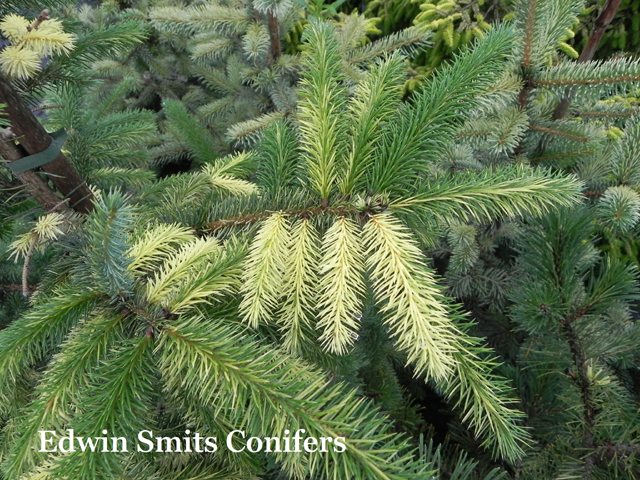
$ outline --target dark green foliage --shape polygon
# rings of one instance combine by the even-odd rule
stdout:
[[[514,305],[511,310],[513,321],[526,335],[518,361],[519,370],[513,372],[534,436],[544,451],[523,462],[521,478],[537,478],[571,474],[591,478],[632,478],[638,467],[634,456],[618,456],[618,452],[636,449],[639,421],[634,395],[625,385],[621,371],[636,368],[632,359],[637,358],[640,330],[631,318],[630,305],[639,299],[637,269],[609,256],[599,254],[592,241],[593,214],[586,207],[579,210],[564,210],[532,223],[520,240],[518,264],[521,275],[515,283],[511,296]]]
[[[267,129],[258,150],[258,159],[259,169],[257,175],[257,183],[268,195],[274,197],[289,189],[296,187],[298,183],[297,178],[300,169],[298,145],[298,141],[293,130],[284,122],[278,121]]]

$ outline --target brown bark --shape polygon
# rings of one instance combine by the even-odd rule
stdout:
[[[560,321],[567,339],[573,360],[575,369],[570,376],[580,390],[583,406],[584,428],[583,437],[583,448],[590,453],[584,457],[584,465],[583,480],[591,480],[597,456],[594,451],[595,446],[594,431],[596,420],[596,406],[593,394],[591,382],[588,373],[588,362],[586,353],[578,335],[573,327],[573,322],[585,312],[581,311],[576,314],[575,318],[567,319],[563,319]]]
[[[299,209],[286,210],[282,212],[287,215],[305,218],[322,215],[353,215],[358,213],[357,209],[350,205],[338,205],[331,207],[328,206],[328,200],[326,206],[314,207]],[[211,233],[224,228],[252,224],[260,221],[270,216],[272,212],[266,211],[258,213],[244,216],[222,219],[208,224],[207,231]]]
[[[592,60],[597,50],[599,44],[606,29],[613,19],[621,3],[621,0],[607,0],[602,11],[596,20],[594,27],[587,42],[578,59],[577,62],[580,63]],[[565,93],[565,95],[556,108],[553,115],[553,119],[561,119],[565,116],[571,102],[571,92],[569,88]]]
[[[34,171],[28,171],[15,175],[25,187],[30,196],[38,202],[45,211],[50,211],[60,204],[61,198],[54,193],[48,186],[44,180]],[[9,161],[14,161],[24,157],[24,155],[12,140],[0,140],[0,156]],[[57,208],[62,211],[69,210],[66,204],[62,204]]]
[[[23,102],[4,75],[0,72],[0,102],[6,105],[5,111],[11,124],[12,129],[25,152],[29,155],[40,153],[48,147],[52,141],[51,137]],[[73,208],[82,213],[86,213],[92,210],[91,192],[65,155],[61,153],[53,161],[42,166],[42,170],[50,175],[50,179],[59,191],[66,197],[70,198]]]
[[[281,55],[281,51],[280,32],[278,20],[276,16],[270,11],[267,15],[268,19],[268,24],[271,43],[273,60],[275,61]]]

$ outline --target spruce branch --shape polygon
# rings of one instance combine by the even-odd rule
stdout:
[[[590,239],[594,217],[592,212],[584,208],[564,209],[533,222],[519,243],[519,267],[522,273],[510,295],[513,302],[512,316],[522,330],[527,332],[530,338],[528,348],[522,352],[520,361],[527,365],[543,367],[539,370],[558,377],[547,386],[531,384],[532,392],[542,404],[534,407],[533,419],[539,415],[546,416],[544,404],[555,405],[561,401],[559,412],[566,406],[573,405],[572,411],[561,415],[557,420],[569,419],[570,432],[578,442],[552,448],[558,456],[558,470],[586,479],[599,478],[600,470],[611,471],[598,457],[599,442],[608,437],[614,427],[619,439],[635,437],[634,429],[621,428],[635,415],[629,394],[609,368],[611,364],[625,361],[628,347],[635,348],[637,332],[625,316],[616,315],[611,309],[613,305],[622,306],[638,298],[637,269],[610,256],[601,256]],[[562,394],[558,393],[557,384],[565,379],[571,388]],[[552,438],[540,431],[543,438]]]
[[[516,424],[523,415],[511,406],[512,391],[506,382],[491,373],[498,365],[492,360],[481,360],[491,351],[479,346],[479,340],[468,336],[453,320],[459,317],[448,308],[432,274],[420,260],[421,254],[409,231],[388,212],[373,216],[364,228],[364,239],[367,246],[367,265],[374,283],[374,292],[391,334],[399,348],[407,352],[408,360],[415,368],[417,374],[433,381],[462,412],[462,419],[492,452],[493,456],[515,460],[523,454],[522,446],[529,439],[526,431]]]
[[[291,126],[283,121],[277,121],[265,130],[263,139],[258,148],[259,167],[257,174],[257,183],[261,189],[271,196],[279,195],[286,189],[295,187],[298,182],[297,176],[300,169],[298,142],[295,132]]]
[[[212,238],[201,239],[196,238],[189,242],[182,244],[180,249],[172,256],[166,260],[149,281],[146,288],[146,297],[148,302],[168,308],[176,302],[176,292],[183,283],[191,279],[194,272],[203,266],[203,262],[215,254],[220,252],[221,247],[218,241]]]
[[[309,180],[312,188],[320,197],[324,206],[328,206],[330,196],[337,173],[335,160],[341,156],[343,140],[339,136],[343,131],[342,119],[340,115],[345,99],[345,88],[339,84],[343,77],[340,67],[341,59],[339,55],[338,45],[334,30],[330,24],[312,21],[306,32],[308,42],[313,45],[313,49],[305,58],[304,65],[307,69],[303,73],[301,80],[300,97],[298,112],[301,134],[301,148],[304,153]]]
[[[445,176],[437,177],[437,182],[427,182],[418,194],[412,197],[391,201],[388,207],[392,210],[413,212],[417,215],[436,215],[446,221],[452,218],[472,219],[478,221],[504,216],[511,217],[523,215],[542,215],[554,206],[569,206],[577,203],[582,185],[576,178],[537,170],[527,170],[522,167],[506,167],[492,172],[486,171],[479,173],[465,173],[454,176]]]
[[[314,478],[336,478],[340,471],[349,471],[351,478],[359,480],[374,478],[384,480],[397,480],[419,478],[419,467],[412,458],[405,439],[391,432],[383,417],[375,413],[368,402],[356,399],[353,392],[338,384],[331,385],[316,371],[297,360],[285,356],[250,341],[244,340],[230,327],[216,326],[216,336],[203,328],[202,318],[184,318],[163,330],[159,340],[162,354],[160,368],[166,386],[172,391],[181,390],[201,404],[242,408],[243,415],[250,420],[253,430],[259,435],[269,436],[286,428],[304,428],[308,436],[345,437],[346,449],[343,453],[328,452],[322,455],[311,455],[305,458],[304,476]],[[285,459],[286,454],[279,453],[275,457],[291,475],[296,475],[296,470]],[[360,428],[363,423],[369,426],[365,429]]]
[[[376,193],[389,193],[402,194],[412,187],[417,175],[426,173],[429,163],[435,161],[447,142],[447,137],[454,137],[457,124],[462,123],[464,110],[476,104],[474,97],[487,90],[495,79],[495,75],[504,64],[503,60],[510,56],[513,32],[505,28],[497,28],[488,33],[487,38],[472,49],[465,49],[453,63],[440,70],[416,97],[410,106],[403,106],[389,123],[382,141],[382,146],[367,180],[369,188]]]
[[[131,439],[141,430],[153,428],[150,423],[149,406],[154,396],[154,385],[157,374],[152,356],[154,344],[153,339],[147,336],[142,336],[137,338],[121,342],[95,370],[90,383],[84,390],[81,405],[82,413],[74,418],[70,425],[76,432],[82,432],[85,437],[99,436],[104,429],[115,436]],[[88,455],[80,451],[76,451],[57,460],[50,472],[51,477],[87,479],[105,479],[124,474],[124,467],[130,454],[123,459],[120,455]]]
[[[251,327],[255,328],[262,322],[269,322],[275,310],[282,291],[282,283],[283,269],[286,264],[289,253],[290,233],[289,219],[281,211],[272,214],[264,221],[251,246],[244,268],[242,292],[243,298],[239,308],[244,319]]]
[[[227,139],[237,145],[250,145],[256,142],[256,140],[262,136],[263,130],[273,123],[280,120],[284,119],[286,115],[286,111],[276,111],[264,114],[250,120],[236,123],[229,127],[225,135]]]
[[[329,216],[336,216],[353,215],[357,214],[359,210],[354,206],[350,204],[344,204],[328,207],[316,207],[282,210],[283,214],[290,217]],[[261,211],[256,213],[218,220],[207,225],[207,230],[211,232],[215,232],[224,228],[236,226],[240,227],[257,223],[271,216],[271,211]]]
[[[450,401],[454,401],[454,406],[463,410],[463,422],[467,424],[482,441],[482,446],[490,450],[495,458],[505,458],[513,463],[524,456],[524,448],[531,440],[529,431],[520,424],[524,416],[515,406],[514,391],[509,383],[493,373],[499,364],[496,359],[489,357],[493,352],[489,349],[479,346],[479,339],[467,338],[464,347],[458,352],[454,353],[456,364],[455,371],[450,381],[438,385]]]
[[[366,291],[362,275],[364,268],[364,257],[360,240],[358,225],[346,217],[338,217],[322,238],[322,258],[319,264],[320,283],[319,288],[317,329],[322,331],[319,340],[325,349],[332,353],[345,354],[358,336],[356,332],[359,328],[359,320],[362,316],[362,300]]]
[[[0,365],[4,373],[0,378],[0,391],[9,393],[16,379],[23,377],[27,368],[41,360],[59,344],[74,325],[89,312],[100,295],[96,292],[82,292],[67,285],[60,288],[52,298],[43,298],[35,308],[21,319],[0,332]],[[0,393],[0,408],[2,412],[9,406],[4,403],[7,399],[4,394]]]
[[[415,366],[416,374],[439,381],[446,381],[453,372],[454,362],[453,355],[460,347],[458,338],[461,334],[451,322],[440,292],[436,285],[433,275],[422,262],[420,250],[407,229],[398,220],[388,213],[373,215],[365,226],[363,232],[363,238],[367,249],[365,253],[367,267],[374,282],[374,292],[391,334],[399,348],[407,353],[408,362]]]
[[[539,132],[546,134],[554,135],[566,138],[575,141],[582,143],[587,143],[591,140],[585,136],[581,136],[571,133],[562,131],[556,128],[556,129],[539,125],[532,124],[528,126],[531,130]]]
[[[180,245],[195,240],[193,232],[188,228],[173,224],[162,224],[146,229],[133,244],[129,250],[127,255],[132,258],[128,266],[128,270],[135,273],[146,273],[150,272],[160,264],[176,254]]]
[[[631,58],[618,58],[610,60],[582,62],[582,63],[564,62],[544,70],[536,78],[536,85],[561,93],[566,86],[573,86],[574,96],[594,91],[594,87],[598,87],[596,91],[614,91],[618,89],[627,88],[640,79],[640,62]]]
[[[216,158],[216,154],[217,148],[212,136],[207,129],[202,126],[195,117],[190,114],[182,103],[176,100],[166,100],[164,106],[164,110],[169,121],[169,127],[174,135],[182,141],[186,141],[192,154],[197,162],[206,163]]]
[[[626,125],[624,137],[618,142],[611,160],[612,172],[612,179],[622,185],[633,187],[640,182],[640,166],[637,160],[640,154],[640,116],[637,115],[628,121]]]
[[[246,254],[245,246],[241,244],[235,246],[227,245],[225,249],[208,261],[199,261],[197,268],[192,269],[182,282],[175,287],[168,285],[171,292],[170,298],[162,303],[165,309],[175,315],[191,310],[202,304],[212,304],[223,299],[228,295],[236,292],[240,286],[240,279],[242,275],[241,264]]]
[[[409,57],[415,52],[429,45],[429,40],[433,33],[422,26],[418,27],[412,27],[393,33],[348,53],[346,60],[351,64],[357,65],[366,63],[378,57],[395,52],[399,52]]]
[[[29,297],[30,292],[28,288],[28,275],[30,262],[39,241],[39,236],[37,232],[34,232],[31,242],[27,251],[25,255],[22,272],[22,293],[25,298]]]
[[[218,30],[227,31],[233,33],[238,33],[245,29],[250,20],[249,13],[246,9],[228,7],[217,4],[210,3],[205,5],[192,6],[187,8],[163,7],[151,9],[149,16],[152,25],[159,30],[163,31],[187,34],[191,34],[205,31]]]
[[[50,12],[47,8],[41,11],[41,12],[33,23],[27,27],[27,31],[37,30],[41,23],[45,21],[50,19]]]
[[[80,85],[86,85],[86,79],[74,73],[80,68],[88,68],[94,62],[129,53],[135,46],[140,44],[148,35],[145,26],[140,22],[133,20],[127,20],[95,28],[81,34],[77,37],[75,48],[68,55],[57,57],[55,62],[51,62],[37,74],[32,77],[20,86],[21,93],[25,98],[34,102],[38,101],[43,94],[47,84],[54,81],[63,86]]]
[[[87,231],[92,241],[86,251],[89,267],[89,274],[94,285],[102,292],[110,296],[113,301],[122,300],[133,293],[133,279],[127,270],[130,262],[125,253],[130,247],[128,240],[134,221],[134,210],[126,203],[127,199],[122,195],[116,192],[109,195],[101,195],[97,196],[94,209],[87,219]]]
[[[583,480],[590,480],[592,479],[595,457],[592,451],[595,446],[594,435],[594,429],[596,417],[596,406],[592,389],[592,383],[588,373],[588,361],[581,340],[574,330],[572,323],[578,317],[583,315],[582,311],[578,311],[574,319],[566,318],[560,320],[572,357],[574,365],[573,379],[580,390],[583,407],[584,431],[582,445],[585,450],[590,452],[584,459],[584,469]]]
[[[348,127],[350,140],[346,161],[339,176],[339,186],[341,194],[348,197],[354,193],[354,188],[362,183],[363,177],[370,169],[379,149],[385,123],[390,120],[395,111],[400,105],[403,59],[398,55],[393,55],[381,61],[375,62],[364,81],[358,83],[353,96],[347,104],[351,119]]]
[[[526,0],[523,2],[525,8],[520,10],[525,12],[522,30],[524,34],[522,64],[523,68],[527,69],[531,66],[532,60],[532,55],[534,39],[534,33],[536,22],[536,18],[539,0]]]
[[[92,314],[92,318],[78,329],[63,343],[61,338],[56,344],[63,344],[63,353],[58,353],[34,393],[34,399],[20,419],[22,434],[12,446],[9,457],[4,466],[4,472],[10,478],[16,478],[42,463],[47,455],[38,451],[37,444],[39,440],[38,430],[47,429],[61,429],[65,420],[72,415],[72,408],[77,402],[79,393],[87,386],[89,368],[95,367],[108,351],[122,335],[124,326],[120,315],[112,316],[109,312],[99,311]],[[83,294],[94,302],[95,293]]]
[[[271,42],[271,56],[273,61],[278,59],[282,53],[280,38],[280,32],[278,19],[275,14],[271,10],[267,14],[268,25],[269,29],[269,34]]]
[[[517,24],[524,36],[521,51],[520,63],[523,76],[533,79],[536,75],[536,70],[547,63],[556,53],[560,44],[567,38],[567,31],[571,29],[581,12],[583,3],[579,0],[523,0],[515,7],[518,13]]]
[[[317,287],[319,280],[317,272],[320,258],[319,236],[311,220],[307,218],[298,219],[292,226],[289,249],[291,257],[284,274],[285,282],[283,289],[284,301],[278,318],[284,338],[283,345],[285,349],[294,352],[300,352],[305,333],[312,325],[311,321],[318,298]]]

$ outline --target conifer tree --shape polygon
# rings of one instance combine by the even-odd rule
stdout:
[[[589,60],[587,54],[578,61],[568,58],[563,42],[569,30],[577,21],[584,2],[537,1],[521,2],[515,19],[522,41],[511,64],[493,90],[493,97],[470,115],[452,143],[440,158],[439,168],[448,171],[479,170],[497,165],[523,163],[575,173],[586,182],[585,196],[596,199],[606,197],[609,211],[632,211],[637,197],[637,183],[633,174],[638,167],[634,156],[637,149],[637,108],[625,96],[634,94],[640,73],[640,63],[632,58],[616,58],[605,61]],[[493,225],[454,224],[449,226],[446,240],[441,241],[437,252],[446,264],[445,274],[450,293],[481,310],[492,305],[490,316],[499,315],[505,305],[513,252],[510,248],[518,232],[517,224],[501,222]],[[631,232],[613,229],[599,224],[612,249],[623,251],[637,262],[637,244]]]
[[[518,357],[517,368],[511,369],[534,438],[539,442],[534,454],[527,457],[518,467],[518,479],[557,478],[634,478],[639,470],[637,457],[639,420],[637,408],[637,393],[632,380],[638,355],[638,324],[633,320],[630,308],[639,298],[637,267],[612,254],[601,254],[594,246],[592,228],[596,213],[594,208],[583,207],[577,210],[562,210],[531,223],[518,243],[519,256],[517,264],[520,274],[511,293],[511,318],[526,336]]]
[[[459,144],[468,146],[475,150],[474,157],[486,165],[507,162],[514,160],[531,162],[532,164],[566,169],[577,173],[588,183],[590,189],[604,190],[598,179],[608,162],[611,140],[618,138],[625,120],[633,117],[636,111],[616,95],[633,92],[640,73],[640,63],[632,58],[616,58],[605,61],[573,61],[562,52],[561,44],[571,27],[578,19],[583,3],[564,0],[546,1],[521,1],[515,21],[522,39],[510,70],[495,87],[495,99],[471,115],[466,125],[459,133]],[[564,96],[570,99],[569,112],[560,112],[557,108]]]
[[[181,3],[169,2],[156,6],[133,2],[132,8],[114,15],[107,6],[97,10],[86,8],[80,11],[79,19],[88,24],[109,23],[121,18],[147,18],[152,38],[121,61],[105,60],[94,65],[105,81],[104,89],[119,91],[130,108],[147,108],[162,112],[167,122],[161,122],[161,134],[153,147],[154,165],[160,167],[170,164],[197,166],[198,159],[190,156],[189,147],[183,140],[182,131],[204,125],[214,136],[212,146],[216,152],[225,153],[255,145],[264,127],[277,120],[295,114],[297,101],[296,87],[301,67],[297,33],[306,25],[305,12],[296,2],[226,2],[209,1],[185,6]],[[397,49],[409,53],[426,44],[428,37],[423,28],[410,28],[371,43],[367,35],[375,30],[372,21],[361,15],[340,15],[334,20],[340,31],[340,48],[344,51],[343,68],[352,81],[362,75],[361,68],[371,59]],[[179,121],[185,122],[186,110],[197,118],[180,127]],[[180,101],[184,108],[174,105],[165,109],[166,101]]]
[[[637,276],[630,263],[637,263],[638,185],[634,173],[638,167],[638,110],[625,97],[634,93],[640,66],[631,58],[574,62],[566,58],[559,42],[580,13],[581,2],[534,2],[521,3],[519,22],[522,42],[511,73],[496,85],[494,100],[476,111],[441,158],[440,168],[447,171],[480,170],[507,163],[523,163],[574,172],[586,182],[587,207],[550,215],[536,222],[515,223],[502,221],[489,224],[450,222],[438,250],[450,293],[465,301],[480,321],[476,334],[487,335],[506,363],[500,371],[516,380],[521,404],[537,443],[514,471],[515,478],[633,478],[636,472],[637,391],[633,364],[638,354],[635,344],[636,326],[628,310],[637,299]],[[599,255],[595,245],[608,254]]]
[[[46,10],[34,3],[4,2],[0,7],[2,31],[7,37],[0,50],[3,59],[14,58],[10,69],[0,70],[3,99],[10,99],[11,104],[0,106],[0,156],[7,161],[22,160],[31,153],[39,153],[54,141],[47,133],[66,128],[66,140],[61,152],[55,160],[39,168],[18,173],[4,163],[0,169],[0,223],[2,227],[0,254],[0,293],[3,324],[9,322],[26,307],[26,299],[35,289],[52,258],[48,244],[59,239],[78,219],[69,207],[86,212],[91,206],[91,193],[84,182],[108,188],[114,175],[127,171],[130,182],[133,169],[116,169],[139,157],[136,167],[147,161],[142,144],[148,140],[155,127],[148,114],[137,112],[114,116],[114,99],[86,95],[87,91],[95,88],[95,76],[87,69],[95,59],[122,54],[141,41],[144,35],[139,23],[130,21],[102,28],[84,29],[64,18],[65,2],[51,2],[47,5],[55,11]],[[25,264],[16,265],[11,247],[12,243],[24,249]],[[21,64],[20,55],[15,56],[15,49],[38,57],[35,67],[29,63]],[[55,47],[61,42],[69,42],[64,52]],[[135,170],[141,176],[149,180],[150,172]],[[26,70],[26,75],[16,75],[12,70]],[[58,136],[58,146],[63,136]],[[41,209],[48,214],[41,216]]]
[[[634,478],[637,419],[632,407],[636,330],[626,310],[635,296],[635,273],[622,256],[637,260],[636,228],[640,207],[637,189],[638,120],[620,95],[632,91],[639,64],[629,60],[572,64],[559,53],[580,8],[574,1],[525,2],[514,34],[501,26],[434,76],[408,104],[401,101],[405,68],[402,54],[377,56],[386,46],[345,48],[345,29],[363,33],[363,18],[327,24],[312,20],[304,36],[309,44],[289,81],[301,76],[298,99],[269,121],[258,149],[225,156],[224,131],[192,114],[212,98],[175,76],[156,73],[148,79],[131,69],[122,85],[75,82],[77,72],[58,66],[62,81],[46,90],[46,103],[66,107],[50,111],[47,126],[72,130],[65,151],[83,177],[97,190],[96,211],[85,221],[52,213],[20,228],[21,237],[2,237],[3,260],[12,253],[21,263],[2,271],[4,292],[17,285],[30,294],[42,280],[29,311],[0,332],[2,463],[6,478],[53,478],[168,478],[273,476],[292,478],[418,478],[447,472],[431,453],[417,455],[407,436],[392,434],[392,423],[361,395],[370,394],[401,428],[416,416],[396,376],[401,369],[431,384],[457,414],[454,436],[473,438],[495,458],[515,462],[515,478]],[[318,434],[337,428],[350,440],[348,456],[258,455],[177,456],[170,459],[129,456],[40,455],[31,450],[38,427],[99,434],[96,418],[127,437],[150,424],[170,437],[195,429],[217,432],[219,440],[238,425],[261,437],[294,425]],[[152,154],[142,146],[154,136],[153,113],[135,110],[144,89],[162,99],[164,144],[156,146],[156,157],[189,155],[194,171],[157,180],[145,167]],[[439,239],[447,266],[448,293],[471,306],[491,307],[492,322],[475,326],[441,291],[421,249]],[[169,64],[197,69],[183,54],[209,42],[210,31],[173,36],[172,27],[155,23],[164,42],[178,45]],[[120,29],[142,12],[124,12],[102,24],[98,13],[85,10],[85,35]],[[532,218],[575,203],[581,183],[559,172],[569,171],[586,181],[591,210],[565,211],[537,221]],[[241,85],[246,59],[236,63],[241,96],[274,98],[273,83]],[[508,365],[500,369],[477,332],[489,333]],[[35,100],[44,92],[34,78],[27,83],[13,82],[24,98]],[[127,61],[98,61],[101,72],[119,80]],[[231,35],[235,48],[251,43],[249,27]],[[524,417],[516,411],[513,392],[498,372],[514,380]],[[237,57],[230,53],[215,66],[223,78]],[[598,256],[591,243],[594,225],[608,253]],[[568,115],[554,119],[555,108],[565,96],[571,99]],[[7,325],[21,311],[2,300]],[[256,115],[235,97],[226,99],[239,113]],[[562,258],[562,282],[547,263]],[[534,440],[530,449],[521,422],[530,428]],[[524,276],[507,291],[512,271]],[[184,29],[198,20],[186,9]],[[138,61],[147,53],[145,44],[130,57]],[[465,478],[466,461],[450,478]],[[255,29],[268,32],[269,13]],[[54,275],[41,277],[41,261]],[[274,72],[269,65],[250,77]],[[559,404],[567,410],[546,412]]]
[[[3,473],[8,480],[25,474],[42,478],[111,478],[122,474],[137,478],[191,478],[204,473],[231,477],[264,474],[268,461],[291,478],[423,478],[430,465],[413,454],[407,437],[391,433],[391,424],[370,404],[340,382],[329,380],[316,364],[329,368],[357,343],[365,321],[376,324],[416,375],[431,382],[458,411],[468,428],[494,457],[512,461],[520,456],[526,438],[507,383],[494,374],[496,364],[481,340],[468,334],[471,323],[442,295],[417,241],[439,234],[438,222],[450,218],[485,220],[522,215],[541,215],[555,207],[575,204],[580,185],[575,178],[520,166],[459,175],[433,174],[433,166],[472,106],[486,95],[512,49],[514,32],[500,27],[441,71],[409,105],[401,103],[404,60],[398,53],[370,63],[356,79],[347,79],[336,27],[313,20],[305,35],[310,45],[304,56],[299,105],[293,118],[270,126],[259,150],[219,158],[211,153],[211,135],[201,129],[192,131],[188,146],[202,165],[194,172],[140,184],[128,200],[122,193],[96,193],[96,210],[53,249],[62,254],[50,269],[55,272],[34,298],[31,310],[0,332],[0,404],[3,423]],[[347,437],[345,454],[259,456],[241,455],[150,457],[138,455],[44,455],[32,449],[38,429],[82,431],[86,437],[104,429],[128,436],[148,425],[172,435],[199,429],[215,432],[220,439],[239,425],[259,437],[301,428],[317,436]],[[92,112],[78,120],[90,124],[101,118]],[[365,302],[376,314],[363,319]],[[175,119],[188,119],[175,103]],[[140,219],[156,218],[152,225],[141,225]]]

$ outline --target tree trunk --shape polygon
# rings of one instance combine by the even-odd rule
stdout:
[[[50,211],[56,208],[61,211],[69,210],[66,204],[60,205],[62,199],[53,192],[42,178],[35,171],[27,171],[15,175],[22,184],[24,184],[29,195],[39,203],[46,212]],[[14,161],[24,157],[24,155],[11,139],[7,140],[0,139],[0,155],[9,161]]]
[[[23,149],[30,155],[42,152],[49,146],[52,140],[48,133],[23,102],[4,75],[0,72],[0,102],[6,105],[5,111],[11,124],[12,131],[16,134]],[[92,209],[91,192],[65,155],[61,153],[52,161],[40,167],[50,175],[51,181],[64,196],[70,198],[73,209],[85,214]]]

